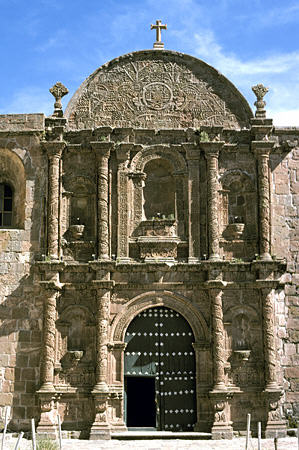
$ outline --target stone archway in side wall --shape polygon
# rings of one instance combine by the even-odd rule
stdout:
[[[139,295],[126,304],[121,312],[114,319],[111,329],[111,336],[110,343],[117,342],[117,343],[124,342],[124,338],[127,328],[136,315],[151,307],[164,306],[172,309],[182,315],[189,324],[193,332],[195,340],[195,343],[203,343],[207,345],[209,341],[209,331],[205,320],[200,312],[185,298],[166,291],[153,291]]]

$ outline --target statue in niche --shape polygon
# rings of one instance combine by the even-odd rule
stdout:
[[[233,323],[233,346],[234,350],[250,350],[251,346],[250,345],[249,339],[250,333],[250,326],[248,317],[245,314],[241,313],[234,318]]]

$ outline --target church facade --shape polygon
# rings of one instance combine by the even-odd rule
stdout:
[[[298,417],[298,282],[299,128],[276,128],[266,114],[264,97],[268,89],[261,85],[253,86],[257,98],[255,116],[239,91],[214,68],[196,58],[157,47],[122,56],[100,67],[80,86],[63,113],[60,101],[68,90],[59,82],[50,90],[56,101],[53,115],[45,118],[43,114],[0,115],[0,237],[1,259],[0,407],[11,406],[10,428],[29,429],[31,417],[35,418],[38,432],[52,436],[57,430],[57,413],[61,418],[63,428],[96,439],[133,428],[172,431],[210,431],[213,438],[231,438],[234,432],[245,430],[247,413],[251,413],[253,431],[260,420],[266,436],[285,435],[288,418]]]

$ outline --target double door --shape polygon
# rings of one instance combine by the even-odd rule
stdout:
[[[127,329],[125,340],[127,344],[125,352],[125,407],[126,423],[129,428],[143,428],[170,431],[192,431],[196,418],[195,367],[195,358],[192,344],[194,340],[192,331],[186,320],[178,313],[170,308],[162,307],[155,307],[146,310],[136,316]]]

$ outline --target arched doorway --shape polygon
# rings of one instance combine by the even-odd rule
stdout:
[[[194,338],[192,330],[187,321],[177,312],[162,305],[145,310],[138,314],[129,325],[125,337],[126,346],[124,371],[125,377],[125,415],[128,428],[149,428],[170,431],[192,431],[196,421],[195,358],[193,347]]]

